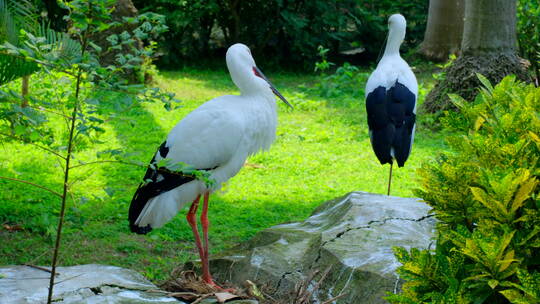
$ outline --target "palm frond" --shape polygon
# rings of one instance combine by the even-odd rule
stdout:
[[[0,85],[2,85],[23,76],[29,75],[35,72],[39,69],[38,65],[34,62],[28,61],[11,55],[5,54],[0,53]]]
[[[51,46],[49,53],[43,56],[52,61],[60,60],[69,66],[81,52],[81,47],[78,42],[70,38],[68,34],[52,30],[48,23],[43,22],[39,24],[36,12],[31,0],[0,0],[0,43],[7,42],[12,45],[25,48],[24,43],[19,40],[19,33],[21,29],[34,36],[45,38],[45,43]],[[39,66],[34,62],[4,52],[0,54],[0,85],[4,84],[20,77],[27,76],[39,70]]]
[[[31,0],[0,0],[0,42],[7,41],[13,44],[17,44],[18,40],[19,29],[24,29],[28,32],[35,33],[39,26],[37,11]]]
[[[11,43],[16,44],[18,40],[18,33],[17,28],[13,19],[12,15],[8,9],[5,0],[0,0],[0,41],[7,41]]]
[[[81,46],[79,42],[71,38],[67,33],[55,31],[56,30],[51,29],[49,25],[43,22],[39,28],[38,36],[45,38],[47,44],[49,44],[52,46],[50,54],[51,58],[53,56],[65,63],[71,65],[76,58],[81,55]]]
[[[39,24],[37,20],[38,20],[37,10],[33,4],[32,0],[7,0],[8,9],[12,14],[17,22],[17,26],[31,32],[36,29]]]

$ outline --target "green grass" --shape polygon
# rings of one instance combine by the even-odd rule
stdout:
[[[297,107],[293,111],[280,104],[277,140],[269,151],[250,158],[247,165],[218,192],[211,197],[209,218],[211,222],[210,235],[212,253],[217,253],[249,238],[262,229],[284,222],[303,220],[321,203],[352,191],[385,193],[389,166],[381,166],[372,152],[368,137],[362,89],[368,73],[359,73],[358,88],[344,88],[333,98],[322,98],[317,84],[324,80],[319,76],[284,73],[270,75],[276,87]],[[153,280],[163,280],[173,268],[196,256],[191,231],[185,220],[185,210],[164,227],[144,236],[130,234],[127,223],[127,212],[132,195],[144,172],[144,168],[107,163],[80,167],[74,171],[74,202],[70,204],[60,260],[61,265],[92,263],[110,264],[137,269]],[[220,95],[238,93],[225,70],[186,70],[178,72],[163,72],[156,80],[159,87],[174,92],[182,102],[180,108],[167,112],[161,104],[151,103],[143,104],[121,113],[114,113],[113,99],[102,116],[110,120],[100,138],[101,143],[77,152],[77,160],[96,161],[96,151],[119,148],[130,154],[130,159],[145,162],[149,160],[170,129],[189,112],[207,100]],[[29,263],[48,264],[59,205],[58,198],[41,190],[0,179],[0,223],[23,226],[25,230],[13,232],[0,227],[0,265]],[[0,148],[0,175],[19,178],[60,189],[61,180],[59,164],[53,158],[32,147],[11,143],[3,143]],[[438,150],[446,149],[443,136],[420,124],[417,129],[412,155],[404,168],[394,170],[392,195],[413,196],[412,189],[416,186],[415,171],[422,163],[431,160]],[[419,81],[430,86],[432,81],[430,75],[422,74]],[[427,90],[425,84],[421,90],[421,99]],[[62,121],[57,121],[55,126],[60,127]]]

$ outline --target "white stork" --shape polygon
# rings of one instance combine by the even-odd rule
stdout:
[[[399,49],[405,37],[406,29],[406,20],[401,14],[393,14],[388,21],[389,32],[385,51],[376,68],[370,76],[367,82],[365,91],[367,116],[371,144],[376,156],[382,165],[390,163],[390,171],[388,187],[388,196],[390,192],[393,163],[395,159],[399,167],[403,167],[411,151],[414,136],[416,113],[416,101],[418,93],[418,86],[416,78],[408,64],[400,56]]]
[[[205,103],[190,113],[173,128],[154,156],[141,184],[134,195],[129,210],[129,221],[131,231],[141,234],[146,234],[153,228],[161,227],[176,215],[188,202],[193,202],[186,217],[192,229],[202,264],[203,279],[206,283],[216,286],[210,275],[208,257],[208,203],[210,193],[216,190],[225,182],[239,172],[248,156],[269,148],[276,136],[277,116],[274,93],[288,105],[292,107],[257,67],[248,47],[242,44],[235,44],[229,48],[226,54],[226,63],[232,79],[242,94],[217,97]],[[193,177],[177,175],[166,168],[156,168],[156,164],[166,158],[172,163],[184,163],[198,170],[207,170],[215,182],[212,187]],[[201,218],[203,237],[203,243],[197,230],[196,213],[201,195],[204,197]]]

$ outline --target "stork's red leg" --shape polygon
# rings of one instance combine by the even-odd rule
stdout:
[[[192,229],[199,255],[204,266],[204,253],[203,248],[201,243],[201,239],[198,230],[196,220],[196,214],[198,207],[200,199],[200,195],[199,194],[193,202],[188,212],[186,217],[188,222]]]
[[[209,267],[209,255],[208,228],[209,224],[208,217],[208,212],[209,194],[208,192],[204,194],[203,207],[201,215],[201,222],[203,233],[203,255],[202,262],[203,280],[209,284],[214,285],[213,281],[210,274]]]

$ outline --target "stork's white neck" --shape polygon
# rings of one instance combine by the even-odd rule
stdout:
[[[400,31],[399,29],[394,30],[390,29],[387,44],[385,49],[384,56],[399,55],[399,53],[400,47],[404,39],[405,35],[405,30]]]
[[[392,15],[389,20],[389,29],[388,38],[385,50],[384,55],[385,56],[399,55],[399,50],[401,45],[404,40],[406,32],[406,22],[403,16],[399,15]]]

